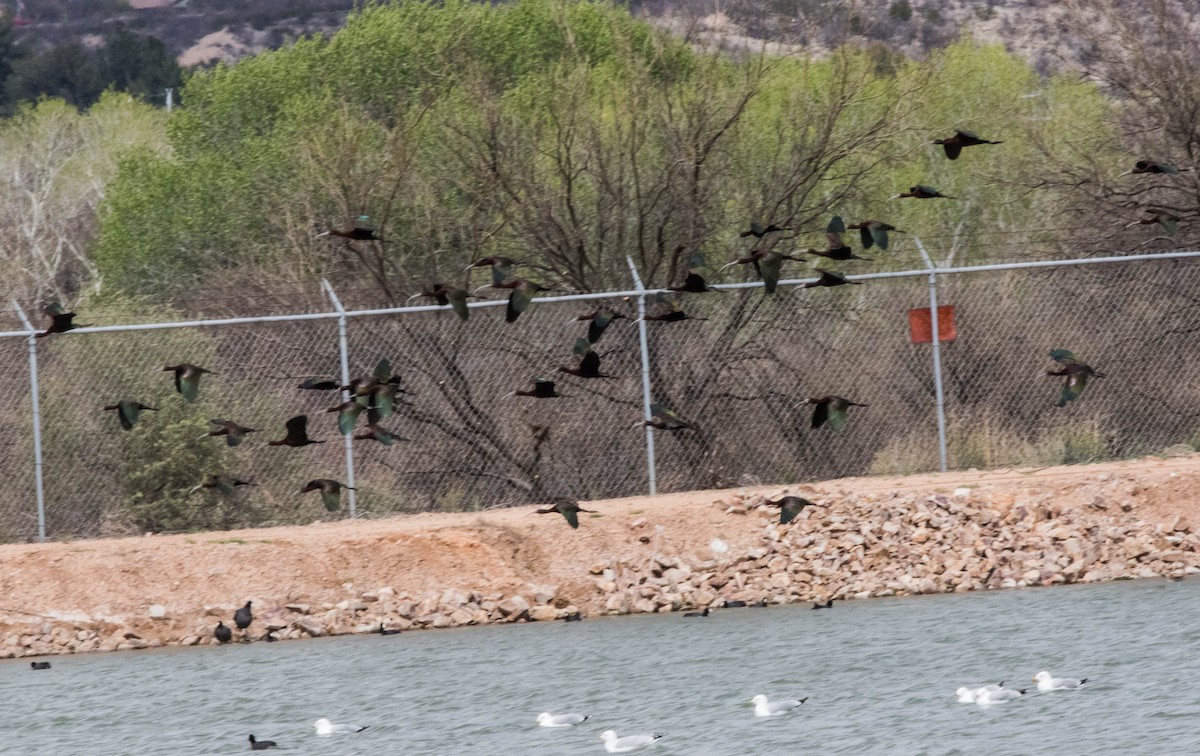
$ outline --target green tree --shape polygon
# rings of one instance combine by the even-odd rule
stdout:
[[[174,57],[169,54],[161,40],[152,36],[135,34],[123,25],[106,35],[104,45],[100,53],[100,66],[106,86],[129,93],[151,102],[158,102],[166,87],[179,88],[182,83],[182,72]]]
[[[87,107],[97,100],[104,87],[103,77],[97,68],[95,54],[78,42],[69,42],[54,47],[43,53],[22,58],[13,63],[13,72],[4,82],[5,100],[11,104],[36,101],[40,97],[59,98],[79,108]]]

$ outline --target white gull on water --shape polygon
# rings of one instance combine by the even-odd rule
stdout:
[[[575,713],[560,714],[556,715],[548,712],[544,712],[538,715],[537,720],[538,724],[543,727],[569,727],[579,724],[588,719],[590,715],[582,715]]]
[[[622,753],[632,751],[654,742],[664,736],[660,734],[641,734],[619,737],[615,731],[607,730],[600,736],[605,742],[605,750],[610,753]]]
[[[329,735],[337,733],[355,733],[366,729],[369,726],[361,726],[356,724],[342,723],[334,723],[326,718],[321,718],[313,722],[317,735]]]
[[[1033,679],[1038,682],[1038,691],[1048,691],[1079,688],[1087,682],[1088,678],[1079,679],[1073,678],[1058,678],[1052,677],[1048,671],[1042,670]]]
[[[1006,688],[997,688],[995,689],[982,689],[978,691],[975,701],[978,705],[984,706],[992,704],[1002,703],[1023,696],[1026,691]]]
[[[961,703],[971,703],[976,702],[977,697],[982,693],[986,691],[998,690],[1003,688],[1003,681],[998,684],[991,684],[974,688],[964,686],[957,689],[956,694],[957,701]]]
[[[751,702],[755,704],[755,716],[762,717],[779,716],[785,714],[802,705],[808,699],[806,698],[797,700],[795,699],[770,702],[766,695],[759,694],[752,698]]]

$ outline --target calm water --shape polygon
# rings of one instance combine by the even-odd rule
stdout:
[[[1140,581],[1091,586],[848,602],[822,612],[799,607],[723,610],[701,620],[674,614],[278,643],[54,658],[52,671],[34,672],[21,660],[1,662],[0,751],[13,754],[212,754],[248,751],[247,733],[280,742],[280,752],[319,754],[604,754],[600,731],[668,733],[666,739],[637,753],[756,756],[762,754],[1200,754],[1200,581]],[[957,686],[1005,680],[1016,688],[1044,668],[1059,676],[1085,676],[1095,680],[1081,691],[1040,694],[987,708],[954,702]],[[797,713],[759,721],[747,699],[756,694],[811,698]],[[588,712],[593,718],[575,729],[540,729],[533,721],[542,710]],[[363,734],[318,738],[310,725],[319,716],[371,725]]]

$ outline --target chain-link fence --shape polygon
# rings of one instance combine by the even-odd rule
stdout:
[[[8,496],[0,503],[0,541],[216,529],[433,510],[470,510],[566,497],[589,499],[758,483],[788,483],[867,473],[907,473],[939,469],[939,434],[951,468],[1039,465],[1133,456],[1200,442],[1200,367],[1194,347],[1200,328],[1200,252],[851,276],[862,285],[800,288],[786,282],[770,297],[757,284],[677,297],[688,320],[637,322],[640,297],[651,317],[663,311],[652,290],[541,298],[514,323],[505,323],[503,301],[474,304],[467,322],[446,309],[418,307],[330,312],[210,321],[94,327],[38,339],[25,330],[0,333],[0,375],[10,388],[0,399],[0,451]],[[379,423],[398,438],[391,446],[369,438],[345,444],[334,413],[342,392],[297,388],[307,378],[339,383],[370,374],[384,357],[402,385],[395,414]],[[1053,348],[1070,349],[1102,373],[1078,400],[1058,408],[1062,379],[1046,376]],[[582,378],[560,370],[579,365],[572,348],[589,324],[576,318],[606,306],[622,314],[594,345],[603,378]],[[944,318],[938,333],[957,336],[940,344],[941,385],[934,369],[932,343],[913,343],[908,311],[929,312],[932,277]],[[844,429],[811,428],[812,399],[832,395],[854,400]],[[318,477],[356,484],[333,512],[301,487]],[[205,367],[195,401],[184,400],[166,366],[183,362]],[[667,405],[692,427],[669,431],[644,429],[647,404]],[[302,413],[317,444],[301,447],[267,445],[285,436],[284,421]],[[209,433],[216,418],[257,429],[236,447]],[[123,400],[149,405],[130,431],[104,406]],[[555,380],[557,398],[522,397],[537,377]],[[204,487],[213,475],[254,485]],[[942,393],[946,424],[939,430],[937,407]]]

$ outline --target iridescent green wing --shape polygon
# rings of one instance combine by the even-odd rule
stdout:
[[[803,511],[804,507],[812,503],[804,498],[793,496],[788,496],[783,499],[781,505],[781,511],[780,524],[786,524],[792,521]]]
[[[198,397],[199,383],[201,372],[189,366],[189,367],[176,372],[176,385],[179,392],[187,402],[193,401]]]
[[[495,258],[491,267],[493,286],[498,287],[503,285],[510,281],[512,277],[512,261],[505,258]]]
[[[593,344],[597,342],[614,319],[615,314],[612,310],[602,309],[597,312],[590,322],[588,328],[587,340]]]
[[[513,323],[523,313],[527,310],[532,300],[532,292],[530,288],[523,285],[519,285],[513,289],[508,300],[506,312],[506,322]]]
[[[887,250],[889,245],[888,226],[882,223],[871,223],[869,226],[869,234],[867,233],[868,229],[864,228],[862,234],[864,241],[864,248],[868,248],[872,245],[865,243],[868,238],[876,244],[880,249]]]
[[[340,507],[341,500],[340,491],[340,486],[330,486],[321,490],[321,496],[324,507],[331,512],[337,511]]]
[[[1069,373],[1057,406],[1061,407],[1066,406],[1067,403],[1078,398],[1086,387],[1089,372],[1085,370],[1072,370]]]
[[[372,376],[377,383],[386,383],[392,376],[390,362],[387,358],[381,358],[377,364],[373,372]]]
[[[1083,363],[1073,353],[1068,350],[1062,349],[1052,349],[1049,354],[1052,359],[1057,362],[1064,365],[1078,365]]]
[[[469,310],[467,306],[467,291],[460,289],[452,289],[445,293],[446,298],[453,310],[461,320],[466,321],[469,317]]]
[[[845,428],[847,417],[848,403],[840,399],[836,398],[828,404],[828,424],[835,430],[839,431]]]
[[[579,525],[578,516],[578,508],[574,506],[570,506],[563,504],[558,504],[558,509],[572,528],[577,529]]]
[[[338,423],[339,430],[342,435],[349,435],[353,433],[357,423],[359,416],[364,409],[363,405],[356,401],[349,401],[339,406]]]
[[[141,407],[138,402],[122,400],[118,404],[118,414],[121,426],[126,430],[131,430],[138,420]]]
[[[372,393],[374,418],[383,419],[393,415],[395,399],[398,391],[398,387],[390,383],[380,383],[375,386]]]
[[[764,289],[766,294],[773,294],[776,290],[778,282],[780,278],[783,259],[782,255],[772,251],[756,262],[760,276],[764,283]]]

